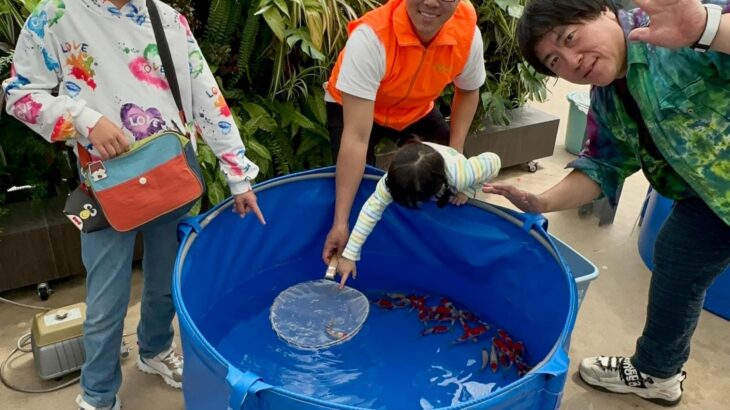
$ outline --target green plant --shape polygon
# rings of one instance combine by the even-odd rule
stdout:
[[[475,130],[483,127],[483,118],[494,124],[505,125],[510,122],[509,110],[519,107],[531,100],[544,101],[547,95],[546,83],[549,78],[538,73],[524,61],[520,52],[516,37],[517,22],[523,11],[524,6],[528,0],[470,0],[477,10],[478,22],[484,44],[484,54],[487,79],[480,92],[480,104],[471,129]],[[453,89],[451,86],[441,98],[448,104],[453,94]]]
[[[59,148],[44,141],[26,126],[13,118],[4,114],[4,107],[0,101],[0,108],[3,112],[0,116],[0,173],[0,202],[32,199],[34,204],[39,204],[48,196],[54,193],[54,186],[60,182],[65,159],[58,154]],[[8,76],[14,48],[21,28],[25,20],[38,3],[38,0],[0,0],[0,82]],[[31,189],[5,194],[8,189],[14,186],[31,186]]]
[[[0,0],[0,51],[7,53],[14,48],[20,29],[23,25],[25,20],[39,2],[41,0]]]
[[[39,205],[49,196],[56,194],[56,187],[62,182],[61,178],[65,175],[67,166],[65,158],[61,153],[63,149],[57,144],[50,144],[37,135],[24,124],[10,116],[4,115],[0,119],[0,145],[3,154],[0,158],[0,192],[5,192],[11,187],[31,186],[32,188],[9,194],[6,199],[13,202],[22,200],[31,199],[35,205]]]
[[[247,149],[247,156],[261,168],[259,181],[274,176],[331,164],[332,160],[326,123],[326,113],[322,84],[327,78],[331,66],[345,42],[348,22],[379,4],[376,0],[214,0],[209,4],[204,32],[199,34],[201,48],[228,102]],[[206,175],[210,203],[216,203],[227,191],[214,157],[206,154],[202,159],[210,173]]]

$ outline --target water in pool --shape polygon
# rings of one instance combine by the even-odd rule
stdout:
[[[318,351],[309,351],[290,346],[279,338],[272,329],[269,317],[269,306],[280,289],[269,294],[260,293],[245,302],[247,314],[214,344],[220,353],[233,363],[240,363],[239,368],[256,373],[269,384],[308,396],[331,402],[371,409],[428,409],[449,406],[483,397],[519,378],[517,366],[498,366],[496,373],[490,369],[496,357],[491,351],[493,337],[499,341],[497,323],[486,317],[480,318],[489,324],[489,331],[478,337],[476,343],[470,339],[461,343],[453,343],[465,333],[460,322],[430,322],[425,326],[419,319],[418,310],[407,307],[396,309],[382,309],[375,304],[386,292],[365,292],[372,303],[369,316],[359,333],[345,343]],[[449,331],[424,335],[430,327],[439,325],[447,327]],[[431,294],[427,300],[427,306],[439,306],[441,298]]]

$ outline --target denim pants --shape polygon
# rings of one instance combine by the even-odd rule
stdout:
[[[707,290],[713,282],[730,264],[730,226],[725,223],[699,198],[691,198],[678,201],[657,235],[654,254],[654,266],[650,287],[646,322],[642,336],[638,339],[635,352],[630,362],[641,372],[659,378],[667,378],[679,373],[689,356],[691,338],[697,325]]]
[[[84,323],[84,343],[86,358],[81,374],[81,384],[84,400],[95,407],[109,406],[113,403],[122,381],[120,361],[120,350],[124,322],[130,298],[132,263],[136,232],[119,233],[110,228],[87,234],[81,233],[82,260],[87,271],[87,317]],[[141,304],[141,317],[137,330],[139,353],[144,358],[153,357],[171,347],[173,336],[172,321],[175,313],[171,293],[172,273],[178,245],[176,235],[177,221],[162,223],[141,230],[144,241],[143,276],[144,280]]]

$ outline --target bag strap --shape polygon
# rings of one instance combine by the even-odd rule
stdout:
[[[158,10],[154,0],[147,0],[147,6],[154,34],[165,75],[172,93],[181,118],[184,128],[187,124],[186,117],[184,111],[177,77],[169,46],[164,31]]]

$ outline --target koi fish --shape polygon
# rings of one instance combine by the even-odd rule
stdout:
[[[343,331],[334,329],[334,321],[330,321],[327,325],[325,330],[328,336],[335,340],[339,340],[343,339],[347,337],[348,333]]]
[[[409,301],[411,307],[416,309],[420,312],[426,305],[425,298],[425,296],[422,296],[410,295],[405,298]]]
[[[376,303],[379,307],[386,309],[400,308],[408,305],[408,301],[404,295],[395,293],[387,293],[384,297],[377,300]]]
[[[431,334],[440,334],[445,333],[449,331],[449,327],[444,325],[438,325],[428,328],[424,329],[421,333],[422,337],[423,336]]]
[[[426,306],[425,306],[421,309],[419,309],[418,317],[420,321],[424,322],[435,320],[436,315],[435,314],[434,308]]]
[[[432,309],[436,320],[441,321],[450,321],[454,322],[459,319],[458,311],[450,301],[445,304],[440,305]]]
[[[407,300],[407,296],[405,294],[397,293],[386,293],[386,296],[392,300]]]
[[[492,372],[496,372],[498,368],[499,362],[498,363],[498,358],[496,350],[494,343],[492,343],[492,345],[490,355],[490,367],[492,371]]]
[[[489,363],[489,352],[486,348],[482,348],[481,354],[482,362],[481,366],[480,371],[482,371],[486,368]]]
[[[479,324],[486,324],[486,322],[483,322],[478,316],[471,312],[464,310],[457,310],[457,316],[461,319],[474,323]]]
[[[507,368],[511,367],[515,359],[513,350],[507,347],[506,343],[502,340],[497,338],[493,338],[493,343],[499,351],[500,361],[503,367]]]
[[[471,327],[465,321],[461,321],[462,325],[464,331],[462,335],[458,337],[454,343],[458,343],[463,342],[470,339],[476,343],[478,339],[478,337],[486,333],[489,329],[487,325],[479,325]]]
[[[498,334],[500,338],[504,341],[509,349],[513,349],[514,343],[510,336],[507,333],[507,332],[502,329],[498,329]]]
[[[389,310],[391,310],[395,308],[395,306],[391,300],[384,298],[380,298],[374,302],[375,305],[382,309]]]
[[[524,356],[525,352],[524,342],[515,342],[512,349],[513,351],[515,356],[519,357]]]
[[[522,357],[518,357],[515,363],[516,365],[518,376],[522,377],[523,376],[530,371],[530,366],[526,363]]]

